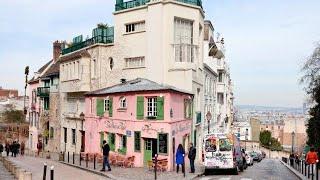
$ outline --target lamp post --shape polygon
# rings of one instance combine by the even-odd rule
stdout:
[[[210,112],[209,110],[206,115],[206,117],[208,124],[208,135],[210,131],[210,124],[209,126],[210,122],[210,121],[212,117],[212,116]]]
[[[293,150],[294,143],[294,139],[295,133],[293,132],[291,133],[292,137],[292,150],[291,151],[293,155],[294,148]]]

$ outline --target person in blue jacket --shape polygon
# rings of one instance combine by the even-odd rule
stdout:
[[[179,170],[179,166],[180,164],[182,168],[182,172],[183,174],[185,170],[184,163],[184,159],[185,151],[181,143],[180,145],[179,143],[178,148],[176,152],[176,162],[177,166],[176,170],[178,174]]]

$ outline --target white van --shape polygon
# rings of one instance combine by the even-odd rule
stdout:
[[[235,136],[231,134],[219,133],[213,133],[211,134],[205,135],[204,140],[202,159],[204,167],[205,167],[205,171],[212,170],[225,169],[229,169],[233,170],[235,174],[238,174],[238,170],[243,171],[243,159],[240,147],[238,140]]]

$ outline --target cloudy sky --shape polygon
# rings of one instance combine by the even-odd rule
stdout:
[[[215,28],[224,38],[227,51],[227,60],[230,65],[232,78],[235,83],[235,104],[279,106],[301,107],[304,98],[304,94],[298,80],[301,75],[299,70],[304,61],[312,52],[316,44],[320,39],[320,25],[319,21],[320,15],[320,1],[316,0],[301,1],[295,0],[270,0],[266,1],[250,0],[203,0],[206,18],[212,21]],[[24,81],[24,67],[29,64],[31,75],[52,58],[52,42],[56,40],[69,40],[78,35],[83,34],[85,38],[100,21],[113,25],[113,13],[115,0],[31,0],[0,0],[0,10],[0,85],[4,88],[11,88],[18,89],[23,95]]]

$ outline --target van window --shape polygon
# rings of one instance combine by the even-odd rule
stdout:
[[[222,151],[231,151],[231,144],[229,139],[220,139],[219,142],[219,150]]]
[[[217,148],[217,143],[216,139],[207,139],[205,143],[205,151],[208,152],[216,152]]]

